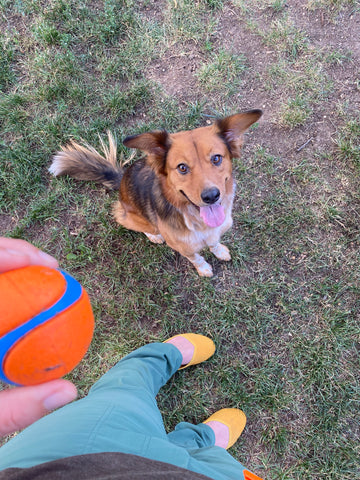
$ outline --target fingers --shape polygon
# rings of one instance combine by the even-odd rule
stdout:
[[[58,268],[58,263],[56,259],[23,240],[0,237],[0,273],[10,270],[23,267],[30,265],[41,265],[53,268]]]
[[[9,388],[0,392],[0,437],[24,428],[34,422],[53,409],[58,408],[74,400],[78,394],[76,388],[71,382],[61,379],[34,386]]]

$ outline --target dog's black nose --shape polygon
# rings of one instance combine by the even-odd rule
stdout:
[[[220,197],[220,193],[219,189],[215,187],[210,187],[212,188],[205,189],[201,194],[201,199],[206,203],[211,205],[212,204],[216,203]]]

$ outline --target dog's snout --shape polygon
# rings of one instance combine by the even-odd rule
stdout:
[[[201,194],[201,199],[207,204],[211,204],[209,205],[216,203],[220,197],[220,193],[219,189],[215,187],[210,187],[212,188],[205,189]]]

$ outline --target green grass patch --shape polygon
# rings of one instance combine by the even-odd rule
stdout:
[[[297,98],[287,100],[286,104],[283,104],[281,108],[280,113],[279,123],[286,127],[293,128],[299,126],[304,125],[309,116],[311,111],[309,106],[306,100],[300,96],[295,97]]]
[[[219,53],[211,55],[211,62],[205,63],[201,66],[197,75],[200,83],[205,90],[211,92],[226,91],[228,96],[230,96],[237,92],[242,82],[242,75],[246,68],[246,60],[244,55],[235,55],[224,50],[220,50]]]
[[[336,138],[336,142],[339,158],[344,161],[349,161],[353,163],[359,170],[360,164],[360,118],[355,118],[346,122],[346,123],[338,132]]]
[[[5,91],[10,85],[14,80],[14,73],[12,69],[12,65],[14,58],[14,50],[5,37],[0,37],[0,91]]]

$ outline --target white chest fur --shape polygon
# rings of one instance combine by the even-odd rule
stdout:
[[[195,250],[199,251],[207,246],[211,247],[219,243],[221,237],[225,232],[231,228],[233,222],[232,217],[232,209],[235,191],[235,185],[233,191],[224,198],[222,202],[225,212],[225,220],[219,227],[208,227],[199,216],[199,211],[193,206],[188,206],[188,211],[184,216],[185,221],[188,231],[184,232],[182,240],[197,246]]]

